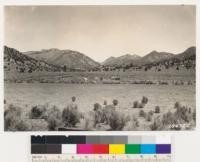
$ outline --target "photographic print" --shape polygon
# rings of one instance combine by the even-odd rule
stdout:
[[[195,89],[196,85],[196,7],[192,5],[124,5],[114,6],[105,5],[95,6],[76,6],[4,6],[4,131],[139,131],[194,130],[196,123],[196,110],[195,99],[196,93]]]

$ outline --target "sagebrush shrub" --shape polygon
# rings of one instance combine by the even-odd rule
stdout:
[[[116,106],[118,105],[119,101],[116,99],[113,100],[113,105]]]
[[[25,119],[20,119],[19,121],[15,123],[15,127],[16,131],[31,131],[32,129],[32,127],[29,121]]]
[[[33,106],[31,109],[31,111],[29,117],[32,119],[46,119],[47,117],[47,111],[46,113],[47,109],[45,105],[35,105],[37,106]]]
[[[122,130],[128,121],[127,120],[124,114],[122,114],[114,110],[113,110],[109,119],[109,123],[111,130]]]
[[[84,130],[92,130],[95,126],[95,120],[94,122],[95,118],[94,120],[95,116],[94,118],[94,112],[90,111],[89,113],[84,116],[81,117],[80,122],[80,128],[82,128]]]
[[[48,129],[51,131],[57,130],[58,127],[62,125],[62,114],[60,110],[55,106],[54,106],[48,110],[47,113],[47,118],[46,120],[48,124]]]
[[[187,106],[181,106],[180,103],[176,102],[174,108],[175,106],[176,110],[174,113],[170,112],[168,112],[164,114],[163,115],[162,120],[162,124],[165,126],[169,126],[167,127],[174,130],[178,130],[182,129],[181,124],[187,123],[191,123],[190,124],[194,122],[193,113],[191,113],[191,109],[186,107]]]
[[[163,129],[163,125],[159,117],[155,118],[157,119],[154,119],[153,123],[149,126],[152,131],[158,130],[162,130]]]
[[[27,131],[31,130],[31,126],[28,122],[22,115],[22,111],[20,107],[12,105],[9,105],[7,109],[5,110],[4,115],[4,127],[5,131]]]
[[[134,115],[132,121],[134,122],[136,127],[139,127],[140,126],[139,121]]]
[[[145,95],[144,97],[143,95],[141,103],[143,104],[147,104],[148,103],[148,99]]]
[[[189,113],[190,115],[192,113],[192,109],[190,107],[188,111]]]
[[[155,108],[155,113],[160,113],[160,108],[161,107],[157,106]]]
[[[99,109],[101,109],[101,105],[99,103],[95,103],[94,105],[94,109],[92,110],[97,111]]]
[[[144,117],[145,119],[146,115],[146,112],[145,114],[144,110],[140,110],[139,113],[139,117]]]
[[[134,116],[133,117],[131,120],[127,121],[127,122],[123,129],[125,131],[129,131],[138,130],[139,124],[139,123],[138,119]]]
[[[191,113],[189,113],[189,109],[187,107],[183,106],[178,108],[177,108],[175,113],[174,114],[177,120],[179,119],[181,121],[189,123],[193,118]]]
[[[104,107],[103,110],[103,119],[106,124],[109,124],[110,121],[109,120],[112,114],[112,110],[113,112],[115,109],[112,105],[108,105]]]
[[[100,104],[96,103],[95,105],[94,103],[94,125],[96,128],[96,125],[100,123],[104,123],[105,121],[105,115],[103,109]]]
[[[168,126],[174,122],[175,121],[174,114],[172,112],[168,111],[167,113],[163,114],[162,119],[163,126],[164,125],[168,125]]]
[[[138,101],[134,101],[133,104],[133,108],[138,108],[139,106],[139,102]]]
[[[177,101],[174,105],[174,108],[180,108],[181,106],[182,105],[178,102]]]
[[[14,123],[15,125],[16,120],[18,120],[21,115],[21,108],[17,107],[19,108],[12,106],[14,105],[10,105],[9,104],[8,109],[7,108],[4,112],[4,128],[5,130],[9,130],[13,128],[14,128]]]
[[[90,118],[81,118],[80,121],[80,128],[82,128],[84,130],[90,130],[92,128],[94,127],[90,127],[90,122],[92,122],[88,119]]]
[[[32,127],[31,131],[45,131],[49,130],[49,125],[47,121],[43,119],[29,119],[30,124],[31,122]]]
[[[154,111],[151,110],[147,113],[150,114],[152,117],[154,115]]]
[[[148,113],[146,116],[146,121],[148,121],[148,122],[152,121],[152,115]]]
[[[64,108],[62,115],[62,120],[65,126],[70,127],[75,127],[77,123],[79,123],[80,118],[80,114],[77,109]]]

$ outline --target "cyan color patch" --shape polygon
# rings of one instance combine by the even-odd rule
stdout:
[[[156,154],[156,145],[154,144],[142,144],[140,148],[141,150],[140,154],[141,153],[142,154]]]

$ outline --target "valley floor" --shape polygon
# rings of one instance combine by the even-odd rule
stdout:
[[[90,83],[92,84],[96,83],[111,84],[121,84],[125,83],[136,84],[177,84],[195,84],[195,70],[187,70],[185,69],[178,71],[174,69],[169,69],[171,70],[165,70],[159,71],[161,72],[151,70],[147,71],[118,71],[98,72],[100,71],[94,72],[40,72],[26,73],[6,72],[5,70],[4,80],[7,82],[14,82],[19,83],[24,82],[31,83],[35,82],[44,83],[74,83],[81,84],[86,83],[86,84]]]
[[[5,121],[5,130],[10,131],[22,131],[27,130],[31,131],[48,130],[57,130],[61,128],[63,130],[132,130],[172,130],[176,129],[181,130],[190,129],[194,129],[196,120],[195,89],[195,85],[145,85],[123,84],[72,84],[50,83],[5,83],[5,87],[4,91],[5,95],[5,113],[4,117]],[[72,96],[76,96],[78,108],[75,112],[71,109],[67,110],[68,113],[63,116],[64,111],[71,101]],[[117,100],[119,105],[114,109],[111,107],[113,100]],[[108,107],[102,106],[105,100],[107,103]],[[97,112],[95,109],[97,105]]]

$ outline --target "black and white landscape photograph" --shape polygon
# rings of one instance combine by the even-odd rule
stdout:
[[[66,6],[4,6],[4,66],[4,131],[11,131],[169,131],[194,130],[196,126],[196,31],[196,9],[194,5],[103,5],[96,6],[82,5]]]

